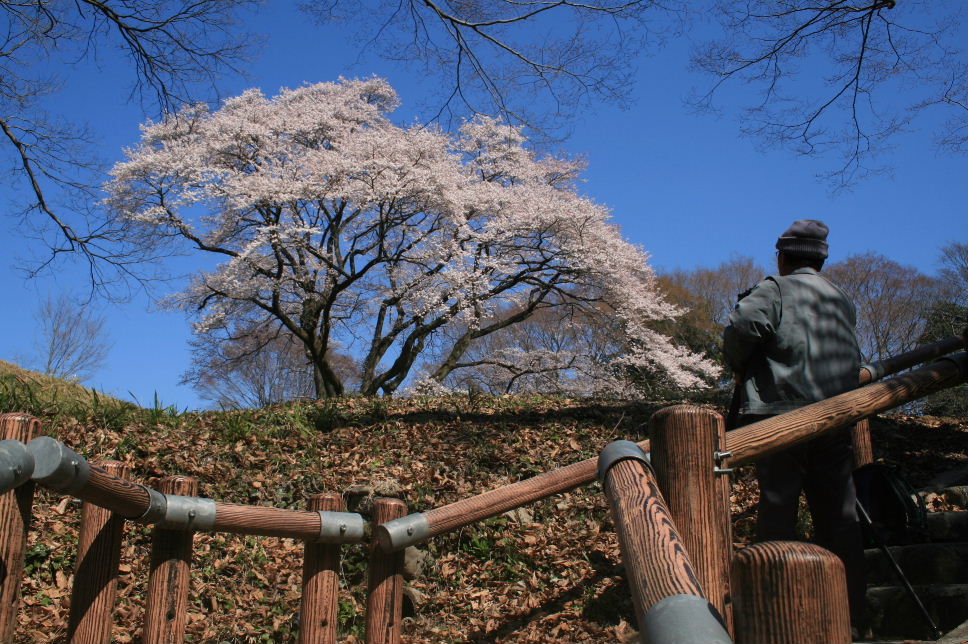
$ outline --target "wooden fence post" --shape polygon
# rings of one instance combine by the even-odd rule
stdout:
[[[727,474],[717,474],[717,455],[725,431],[723,416],[713,411],[689,405],[678,405],[660,410],[650,419],[651,461],[657,482],[689,554],[705,596],[728,621],[729,603],[729,568],[731,557],[731,533]]]
[[[854,470],[872,462],[873,462],[873,451],[869,419],[866,418],[861,420],[851,427],[851,439],[853,450]]]
[[[368,590],[366,640],[367,644],[399,644],[401,640],[402,607],[404,579],[403,575],[404,551],[399,551],[386,553],[375,542],[371,547],[368,574]],[[406,516],[407,506],[400,499],[383,498],[374,499],[373,523],[377,525]]]
[[[306,540],[304,553],[299,640],[299,644],[328,644],[336,642],[338,621],[339,560],[340,544],[317,543]],[[309,511],[322,511],[345,512],[345,505],[342,495],[334,493],[321,493],[313,496],[309,502]]]
[[[169,644],[183,641],[187,618],[190,572],[194,532],[185,530],[173,530],[155,527],[153,531],[150,561],[150,571],[147,590],[143,644]],[[172,476],[161,479],[158,490],[164,494],[175,494],[185,496],[197,496],[199,485],[196,479],[185,476]]]
[[[32,513],[32,507],[35,485],[31,480],[0,496],[0,642],[13,642],[16,628],[20,596],[20,588],[23,575],[27,536]],[[0,415],[0,440],[12,439],[27,443],[40,433],[40,421],[26,414],[9,413]]]
[[[739,551],[732,562],[732,583],[736,642],[740,644],[800,644],[847,643],[852,642],[845,573],[841,560],[831,552],[812,544],[797,542],[774,541],[759,543]]]
[[[81,526],[79,532],[78,557],[72,591],[67,640],[73,644],[110,644],[113,624],[113,613],[117,589],[117,578],[124,524],[124,519],[108,510],[85,501],[82,505]],[[130,470],[126,464],[115,461],[107,461],[94,466],[113,476],[123,479],[129,478]]]
[[[643,640],[652,644],[678,642],[731,643],[719,613],[706,599],[685,546],[661,494],[647,456],[635,444],[628,441],[615,441],[605,448],[599,457],[599,475],[609,503]]]

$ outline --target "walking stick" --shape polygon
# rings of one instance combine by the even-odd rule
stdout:
[[[863,505],[859,499],[856,499],[856,506],[859,515],[870,529],[879,548],[887,557],[891,564],[895,573],[902,583],[908,593],[915,602],[924,618],[928,624],[935,639],[941,638],[943,633],[936,624],[900,567],[893,555],[890,553],[889,549],[879,531],[875,528],[871,519]]]

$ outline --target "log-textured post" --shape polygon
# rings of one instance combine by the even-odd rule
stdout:
[[[108,510],[85,501],[82,505],[81,526],[79,532],[78,558],[72,592],[67,641],[78,644],[108,644],[112,641],[113,613],[117,590],[117,578],[122,542],[124,519]],[[127,479],[130,473],[128,465],[115,461],[107,461],[93,467],[122,480]]]
[[[728,488],[720,479],[729,477],[724,473],[717,474],[717,454],[724,431],[724,417],[713,411],[694,406],[678,405],[656,412],[650,421],[651,461],[659,488],[678,529],[706,598],[724,616],[728,615],[729,592],[728,581],[731,556],[731,536]]]
[[[599,462],[599,474],[608,499],[625,566],[637,618],[643,641],[658,644],[666,642],[731,642],[717,611],[705,598],[693,564],[658,487],[647,456],[632,442],[616,441],[603,450]]]
[[[374,544],[371,550],[368,573],[368,591],[366,637],[367,644],[398,644],[401,640],[402,606],[404,581],[403,576],[404,551],[385,552]],[[406,516],[407,506],[398,499],[378,498],[374,500],[373,523],[377,525]]]
[[[299,644],[330,644],[336,642],[338,619],[339,561],[340,545],[335,543],[318,543],[307,540],[304,551],[299,640]],[[341,512],[345,511],[345,504],[342,495],[334,493],[321,493],[313,496],[309,502],[309,511],[324,511]]]
[[[851,429],[851,439],[853,451],[854,470],[872,462],[873,462],[873,449],[870,431],[870,420],[866,418],[853,425]]]
[[[146,602],[143,640],[145,644],[169,644],[183,641],[187,620],[193,540],[194,533],[190,531],[165,529],[157,527],[153,529]],[[199,487],[197,479],[185,476],[164,477],[159,483],[159,491],[165,494],[197,496]]]
[[[851,642],[850,618],[844,566],[836,555],[816,545],[798,542],[773,541],[759,543],[739,551],[732,561],[733,606],[736,642],[740,644],[811,644]]]
[[[13,642],[16,628],[28,530],[32,514],[34,483],[30,480],[16,488],[0,495],[0,642]],[[0,440],[16,440],[27,443],[40,433],[40,421],[26,414],[9,413],[0,415]]]

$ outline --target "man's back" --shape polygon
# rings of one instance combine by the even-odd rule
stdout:
[[[802,267],[787,275],[770,277],[756,286],[748,296],[740,301],[732,314],[724,336],[724,352],[730,367],[744,374],[742,414],[750,415],[771,415],[783,413],[856,387],[859,368],[859,352],[854,330],[856,322],[855,308],[843,291],[828,281],[812,268]]]

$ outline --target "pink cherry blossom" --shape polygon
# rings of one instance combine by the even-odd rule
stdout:
[[[327,361],[327,350],[339,343],[361,358],[363,394],[392,393],[419,367],[432,371],[425,356],[434,355],[437,381],[445,378],[439,367],[460,362],[461,356],[490,335],[542,309],[562,306],[607,312],[611,324],[621,333],[624,350],[604,361],[582,353],[578,345],[549,352],[522,352],[506,346],[500,349],[500,360],[543,364],[548,370],[581,368],[606,383],[626,367],[642,366],[662,372],[680,386],[695,386],[716,367],[649,328],[652,321],[674,318],[682,313],[663,299],[644,249],[625,241],[606,208],[578,192],[582,164],[572,160],[534,155],[521,131],[485,117],[467,123],[454,135],[418,124],[399,126],[388,119],[399,100],[385,79],[373,78],[309,85],[268,98],[252,89],[213,110],[192,106],[161,122],[145,124],[141,140],[112,171],[108,202],[121,217],[185,247],[219,259],[216,268],[193,275],[190,286],[169,300],[195,316],[195,333],[229,337],[244,318],[262,317],[282,325],[305,345],[307,357],[314,365],[319,396],[339,395],[344,388]]]

